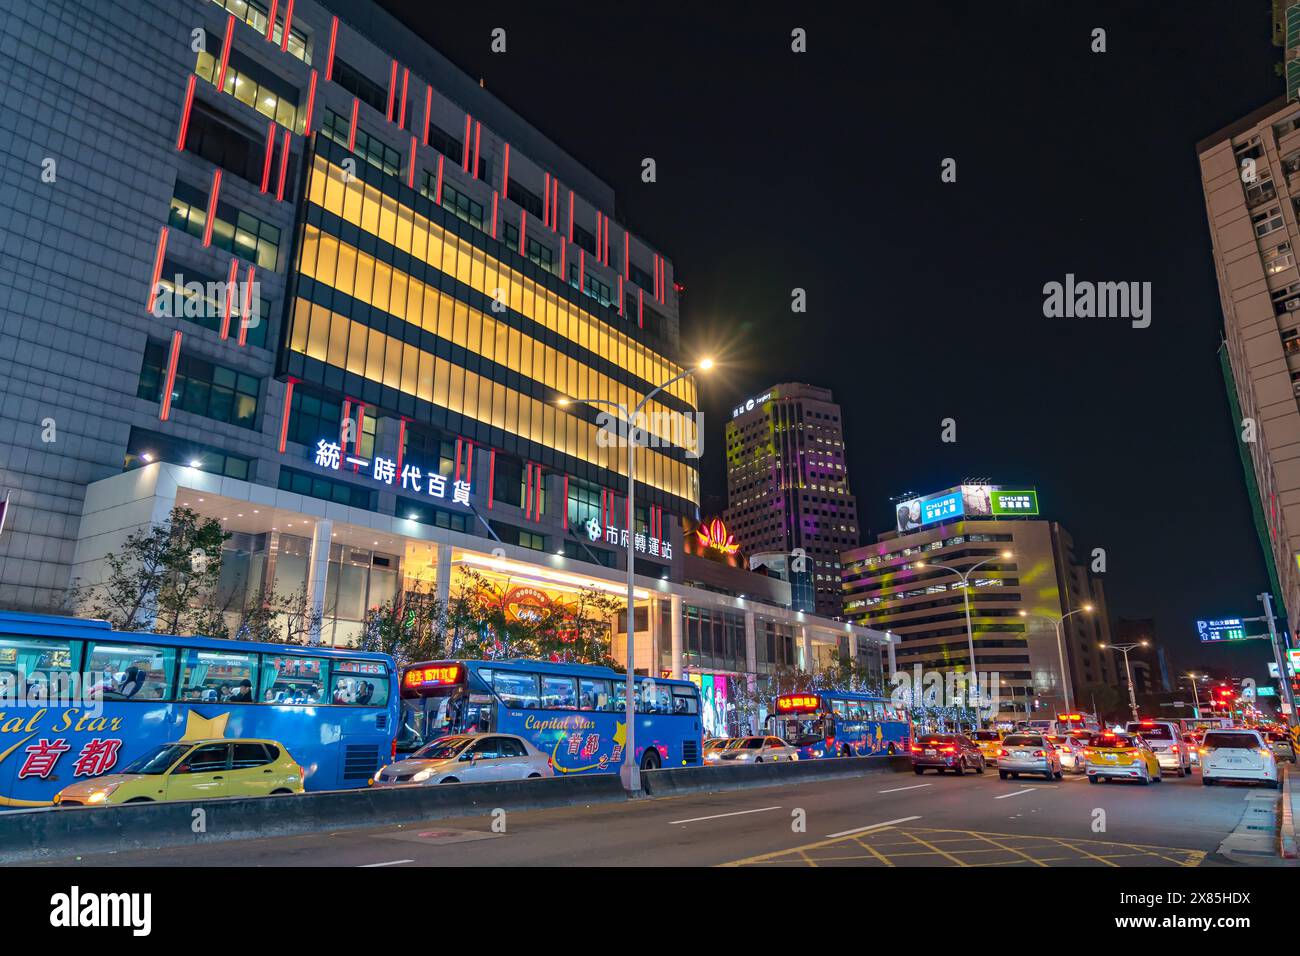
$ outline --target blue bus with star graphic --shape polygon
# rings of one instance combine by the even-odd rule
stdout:
[[[626,675],[602,666],[523,660],[449,660],[411,664],[403,670],[401,682],[401,726],[397,742],[398,753],[410,752],[441,736],[471,732],[491,732],[522,736],[548,757],[555,774],[616,773],[624,759],[626,736]],[[643,770],[702,765],[702,720],[698,687],[689,681],[636,677],[635,759]]]
[[[220,737],[276,740],[305,771],[304,786],[308,791],[361,787],[393,757],[399,709],[396,665],[390,656],[348,649],[115,631],[107,622],[46,615],[0,612],[0,810],[51,805],[55,793],[74,782],[118,771],[157,746],[179,740]]]

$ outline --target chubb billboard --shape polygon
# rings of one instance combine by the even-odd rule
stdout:
[[[912,531],[943,521],[964,518],[994,518],[1039,515],[1039,509],[1036,488],[1019,489],[987,484],[967,484],[940,492],[903,501],[897,505],[897,531],[902,532]]]

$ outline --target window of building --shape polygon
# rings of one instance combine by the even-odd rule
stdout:
[[[542,199],[513,179],[508,182],[508,198],[525,210],[532,216],[539,220],[544,217],[544,205]]]
[[[358,70],[336,55],[331,76],[334,82],[361,101],[369,105],[380,113],[387,114],[387,106],[388,92],[386,88],[371,81]]]
[[[166,258],[159,281],[160,293],[155,303],[155,314],[185,318],[218,333],[225,319],[225,299],[230,293],[226,282],[182,266],[172,258]],[[271,303],[259,295],[250,302],[250,321],[245,331],[246,344],[264,348],[267,340]],[[237,282],[230,305],[229,335],[238,338],[243,310],[241,275]]]
[[[455,215],[480,230],[484,230],[484,206],[460,191],[444,178],[442,189],[442,206]],[[426,171],[424,175],[424,184],[421,191],[427,198],[434,199],[436,190],[436,174]]]
[[[1263,253],[1262,258],[1266,274],[1273,275],[1295,265],[1295,258],[1291,251],[1289,242],[1285,242],[1274,248]]]
[[[1283,228],[1284,222],[1279,206],[1273,206],[1252,215],[1252,221],[1257,239],[1270,233]]]
[[[255,262],[258,267],[273,271],[277,270],[280,238],[280,229],[253,216],[223,201],[218,201],[211,241],[214,246],[231,252],[246,261]],[[208,194],[205,190],[177,180],[170,209],[169,222],[171,226],[185,231],[198,238],[202,238],[206,226]]]
[[[407,423],[404,436],[403,459],[420,465],[426,472],[435,468],[437,473],[449,478],[453,475],[455,467],[455,442],[434,431]]]
[[[185,353],[183,349],[178,361],[172,393],[172,409],[180,409],[212,419],[246,428],[255,428],[260,384],[257,378]],[[164,343],[150,341],[146,347],[137,394],[139,398],[161,402],[170,347]]]
[[[295,86],[233,49],[228,60],[223,92],[296,133],[302,132],[298,107],[298,91]],[[216,82],[224,41],[224,37],[207,32],[206,49],[197,54],[195,74],[211,83]]]
[[[265,37],[268,21],[268,10],[256,0],[211,0],[250,25],[261,35]],[[296,27],[291,25],[289,32],[288,52],[310,66],[312,61],[307,35]],[[272,36],[275,45],[280,46],[283,40],[283,32],[284,18],[282,14],[277,16]]]
[[[582,528],[589,519],[594,519],[599,523],[603,523],[601,512],[602,489],[597,485],[571,477],[568,483],[568,525],[573,528]]]
[[[287,440],[312,447],[322,438],[334,439],[342,434],[343,422],[343,400],[324,396],[300,385],[295,390],[291,400],[289,428],[287,434]],[[367,407],[362,413],[360,425],[360,448],[353,444],[349,450],[366,458],[373,456],[377,420]],[[350,403],[348,411],[354,430],[357,426],[358,405]]]
[[[260,188],[265,165],[265,137],[258,137],[246,128],[201,102],[196,101],[193,106],[185,143],[186,150],[207,160]],[[278,175],[284,143],[283,137],[277,136],[273,146],[270,167],[272,188],[279,183]],[[293,186],[296,181],[296,157],[291,153],[285,173],[285,193],[288,198],[293,199]]]
[[[456,138],[431,122],[428,128],[428,144],[454,163],[463,166],[463,145],[460,140]]]
[[[525,485],[526,468],[520,460],[499,453],[496,457],[493,485],[493,500],[518,507],[524,507],[526,490]]]
[[[401,166],[401,158],[398,152],[377,138],[368,133],[358,124],[354,149],[354,153],[371,165],[389,175],[396,176],[400,174]],[[326,109],[322,125],[322,134],[343,146],[348,147],[351,129],[350,118]]]
[[[129,470],[159,461],[196,468],[205,472],[245,480],[250,478],[252,471],[252,460],[215,447],[181,439],[138,428],[132,427],[124,460],[124,470]]]
[[[368,510],[373,510],[372,492],[362,487],[281,466],[278,484],[279,489]]]

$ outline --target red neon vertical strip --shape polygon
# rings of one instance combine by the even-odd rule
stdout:
[[[386,117],[389,121],[393,121],[396,89],[397,73],[398,62],[394,58],[391,62],[390,79],[386,111]]]
[[[221,182],[222,171],[219,167],[213,170],[213,174],[207,211],[206,220],[202,245],[206,247],[210,246],[214,220],[216,212]]]
[[[623,278],[620,274],[618,277],[618,312],[621,317],[624,313],[624,303]]]
[[[407,106],[407,97],[409,78],[409,68],[403,68],[402,88],[400,106],[397,116],[398,126],[405,129],[406,112]]]
[[[276,197],[277,201],[283,201],[287,175],[287,169],[290,152],[290,133],[288,129],[283,132],[281,151],[279,175]]]
[[[630,234],[625,231],[624,236],[624,262],[625,264],[624,277],[630,280]]]
[[[497,238],[498,207],[499,195],[497,191],[493,191],[492,202],[492,214],[491,237],[495,239]]]
[[[169,418],[172,398],[182,338],[181,330],[175,330],[173,334],[159,416],[160,420],[165,421]]]
[[[533,489],[532,474],[533,465],[529,462],[526,466],[525,477],[525,482],[526,486],[525,493],[525,515],[526,519],[532,520],[532,493]]]
[[[610,264],[609,245],[610,247],[609,226],[609,217],[605,216],[605,231],[604,260],[604,264],[608,267]]]
[[[287,436],[289,424],[293,391],[297,379],[289,378],[286,384],[286,392],[283,406],[278,449],[280,453],[284,453],[287,443]]]
[[[339,21],[336,15],[332,19],[329,45],[328,50],[328,59],[325,70],[325,77],[326,81],[332,80],[332,71],[335,54]]]
[[[176,146],[179,151],[184,149],[192,109],[197,75],[191,74],[187,81],[182,114]]]
[[[356,424],[354,448],[355,453],[359,456],[361,445],[365,414],[366,407],[364,403],[358,402],[356,407],[357,411],[356,418]]]
[[[428,129],[430,124],[431,112],[432,87],[431,86],[426,89],[426,93],[424,115],[424,124],[421,132],[423,145],[428,146]]]
[[[551,225],[554,232],[558,232],[558,218],[559,194],[558,177],[552,179],[553,197],[552,195],[551,211],[552,221]]]
[[[661,257],[659,265],[660,273],[659,289],[660,293],[659,299],[661,303],[666,303],[666,259]]]
[[[249,319],[252,313],[252,293],[255,277],[255,268],[250,263],[246,275],[243,304],[238,341],[239,347],[245,347],[247,340],[247,332]]]
[[[567,531],[568,527],[568,511],[567,506],[569,482],[569,477],[566,472],[563,479],[563,505],[562,509],[563,529]]]
[[[653,276],[652,295],[656,300],[658,297],[659,263],[659,258],[657,253],[653,253]]]
[[[445,157],[440,153],[438,159],[435,196],[435,206],[441,206],[442,202],[443,172],[444,174],[444,161]]]
[[[469,172],[471,127],[472,121],[470,114],[467,113],[465,120],[465,129],[462,154],[462,167],[465,172]]]
[[[644,298],[644,290],[639,288],[638,289],[638,327],[643,328]]]
[[[414,188],[414,177],[416,162],[417,139],[413,134],[410,138],[410,155],[408,167],[408,187]]]
[[[274,150],[276,139],[276,122],[272,119],[268,124],[263,168],[260,190],[264,195],[268,190]]]
[[[490,511],[493,507],[494,493],[495,460],[496,450],[491,448],[489,458],[489,482],[487,502],[487,507]]]
[[[348,144],[350,152],[355,150],[355,145],[358,122],[358,117],[359,101],[355,96],[352,110]]]
[[[147,301],[147,312],[152,315],[156,302],[157,292],[163,266],[168,236],[168,227],[164,226],[160,228],[159,239],[157,245],[150,286]]]
[[[233,29],[235,18],[233,14],[229,14],[226,31],[216,88],[218,92],[224,92],[224,84],[227,72],[230,50],[232,45]]]
[[[520,219],[519,253],[522,257],[526,255],[526,210],[521,210]]]
[[[239,262],[238,258],[232,258],[228,273],[223,312],[223,317],[220,332],[220,337],[223,341],[228,339],[233,300],[238,294],[237,286]]]
[[[308,98],[304,123],[304,135],[310,134],[318,79],[318,75],[317,71],[313,69],[310,75]]]
[[[536,520],[541,521],[544,493],[544,480],[542,468],[539,463],[535,469],[537,484],[537,488],[535,504]]]
[[[574,193],[571,189],[569,192],[568,241],[572,244],[574,233]]]
[[[502,195],[508,197],[509,171],[510,146],[507,142],[504,146],[503,170],[501,191]]]
[[[479,179],[479,166],[481,139],[481,121],[476,121],[475,128],[475,140],[473,164],[472,175],[474,179]]]
[[[596,215],[596,245],[595,256],[598,263],[602,261],[603,235],[604,228],[603,225],[603,218],[601,213],[597,210]]]
[[[467,442],[467,459],[466,484],[472,484],[472,476],[474,460],[475,442]]]
[[[294,0],[288,0],[286,11],[285,20],[282,31],[281,52],[287,52],[294,7]]]
[[[459,481],[461,472],[462,439],[458,438],[456,442],[455,481]]]
[[[549,172],[546,172],[544,182],[544,209],[543,211],[544,225],[550,226],[550,207],[551,181]]]
[[[397,447],[397,456],[396,469],[400,476],[402,470],[407,421],[404,417],[399,420],[399,433]]]
[[[271,0],[267,30],[265,38],[268,42],[273,42],[273,34],[276,21],[278,6],[278,0]]]

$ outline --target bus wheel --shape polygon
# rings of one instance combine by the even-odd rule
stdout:
[[[896,756],[896,750],[894,744],[891,743],[888,747],[887,752],[888,756]]]
[[[850,749],[847,745],[843,745],[840,756],[845,757],[851,757],[852,753]]]
[[[652,748],[648,748],[643,755],[641,762],[641,770],[643,771],[660,769],[661,764],[659,754],[657,750]]]

